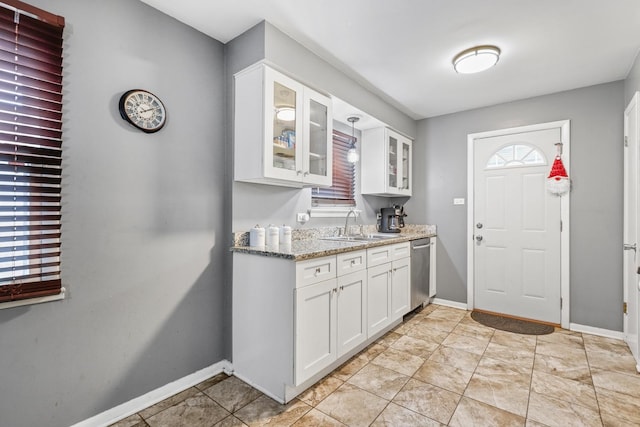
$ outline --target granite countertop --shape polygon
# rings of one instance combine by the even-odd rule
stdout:
[[[334,236],[338,234],[326,234],[322,231],[312,230],[305,230],[298,235],[294,234],[291,246],[280,245],[277,249],[268,249],[264,247],[249,247],[243,236],[234,238],[235,245],[230,248],[233,252],[275,257],[294,260],[298,261],[332,255],[341,253],[414,240],[421,238],[436,236],[435,226],[409,226],[391,237],[373,241],[342,241],[322,240],[323,237]]]

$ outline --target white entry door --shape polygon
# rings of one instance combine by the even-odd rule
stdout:
[[[624,245],[623,260],[623,275],[624,297],[626,308],[624,315],[624,336],[637,362],[640,372],[640,356],[638,335],[639,325],[638,311],[640,300],[640,288],[638,269],[640,263],[638,259],[639,255],[637,246],[639,241],[638,206],[640,199],[639,168],[639,154],[640,136],[638,130],[640,115],[638,103],[639,93],[637,91],[624,113],[624,134],[625,138],[624,161],[624,218],[623,241]]]
[[[557,152],[556,143],[561,142],[561,127],[555,127],[473,139],[474,164],[473,225],[474,292],[475,308],[492,312],[557,324],[561,324],[561,198],[548,192],[546,188],[546,180]]]

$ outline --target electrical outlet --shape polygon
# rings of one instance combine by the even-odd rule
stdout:
[[[456,205],[464,205],[465,203],[465,199],[463,198],[454,198],[453,200],[453,204]]]
[[[310,217],[308,213],[297,213],[297,217],[296,219],[298,223],[303,224],[304,224],[309,221]]]

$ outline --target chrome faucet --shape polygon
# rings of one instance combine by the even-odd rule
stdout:
[[[350,215],[353,214],[354,220],[355,221],[357,221],[357,217],[356,212],[352,209],[347,213],[345,221],[344,234],[345,236],[349,236],[350,235],[348,227],[348,220]]]

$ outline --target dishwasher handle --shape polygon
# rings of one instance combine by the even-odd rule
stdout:
[[[412,249],[419,249],[426,248],[432,245],[428,244],[424,244],[426,245],[421,245],[412,247]]]

